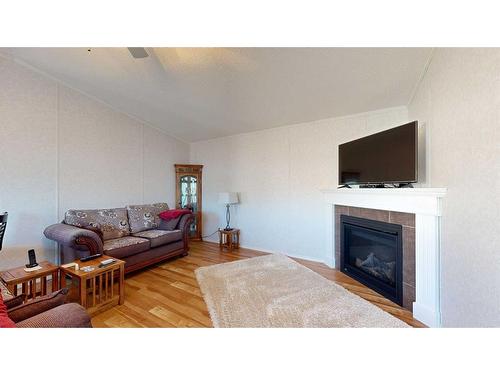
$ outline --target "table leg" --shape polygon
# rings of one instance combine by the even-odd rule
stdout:
[[[99,303],[102,303],[103,299],[103,278],[105,274],[106,273],[103,273],[99,275],[99,299]]]
[[[121,306],[124,302],[124,264],[121,264],[120,266],[120,270],[119,291],[119,303]]]
[[[60,285],[61,289],[66,288],[66,276],[63,270],[62,272],[61,270],[60,275]]]
[[[105,275],[106,275],[105,278],[105,299],[107,300],[109,298],[108,293],[108,286],[109,282],[108,278],[109,276],[109,272],[106,272]]]
[[[114,294],[114,270],[111,270],[110,273],[111,278],[110,283],[110,288],[111,298],[113,298]]]
[[[34,299],[36,296],[36,279],[31,279],[29,282],[29,294],[30,298]]]
[[[25,295],[24,300],[26,302],[28,298],[28,294],[27,291],[28,287],[28,283],[27,282],[23,282],[22,285],[22,294],[24,294]]]
[[[42,277],[41,278],[41,296],[43,296],[47,294],[47,278],[48,277],[44,276]]]
[[[53,292],[59,290],[59,274],[58,270],[57,270],[52,273],[52,290]]]
[[[86,287],[87,281],[85,278],[80,278],[80,305],[81,305],[85,308],[87,308],[87,291]]]
[[[91,279],[92,297],[92,307],[95,307],[96,305],[96,283],[97,275]]]

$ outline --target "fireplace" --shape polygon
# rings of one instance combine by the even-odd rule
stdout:
[[[341,250],[340,239],[341,235],[340,222],[340,215],[346,215],[401,225],[403,229],[403,282],[403,307],[413,312],[413,316],[423,323],[431,327],[439,327],[441,323],[440,292],[440,231],[442,210],[446,189],[442,188],[414,188],[412,189],[332,189],[322,190],[325,203],[326,223],[325,227],[326,235],[326,253],[325,264],[340,269]]]
[[[403,267],[402,236],[403,229],[401,225],[340,214],[340,270],[401,306],[403,302],[403,282],[402,271]]]

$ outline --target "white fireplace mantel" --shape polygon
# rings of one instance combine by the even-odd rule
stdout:
[[[331,267],[335,267],[335,217],[334,206],[338,205],[376,209],[411,213],[415,214],[416,288],[416,300],[413,305],[413,313],[414,317],[430,327],[437,327],[441,326],[440,301],[440,224],[442,200],[446,193],[446,188],[404,188],[398,189],[355,188],[351,189],[334,189],[322,190],[326,204],[327,229],[326,234],[326,263]]]

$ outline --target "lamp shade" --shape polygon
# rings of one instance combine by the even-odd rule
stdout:
[[[228,205],[235,204],[239,203],[238,197],[238,193],[234,192],[221,192],[223,193],[219,193],[219,203],[222,204]]]

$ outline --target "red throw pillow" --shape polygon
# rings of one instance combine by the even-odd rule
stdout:
[[[167,210],[160,213],[159,216],[161,219],[166,221],[170,220],[175,219],[184,214],[188,214],[192,213],[190,210],[186,209],[173,209],[171,210]]]
[[[7,313],[7,309],[3,301],[2,295],[0,293],[0,328],[15,328],[15,324],[9,317]]]

